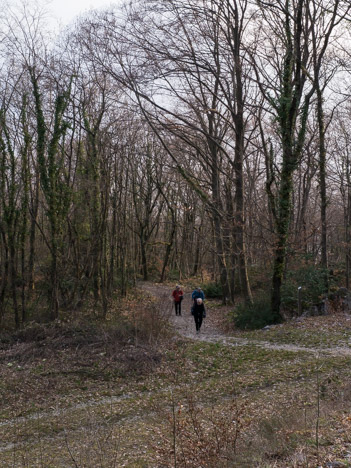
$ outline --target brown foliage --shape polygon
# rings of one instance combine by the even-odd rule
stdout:
[[[236,454],[236,449],[239,438],[244,427],[247,423],[244,419],[246,404],[239,405],[236,400],[228,401],[228,406],[219,408],[212,407],[209,409],[201,406],[193,395],[188,395],[184,404],[175,402],[172,395],[171,404],[172,408],[167,418],[171,432],[171,437],[160,434],[162,442],[156,449],[160,466],[165,467],[179,467],[196,468],[201,467],[206,468],[227,466],[228,462],[234,462]]]

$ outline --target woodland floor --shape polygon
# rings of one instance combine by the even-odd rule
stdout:
[[[200,335],[196,335],[193,320],[190,314],[190,292],[185,295],[182,317],[174,316],[169,287],[147,283],[141,286],[150,293],[150,307],[157,311],[158,320],[147,318],[150,335],[155,336],[155,327],[164,327],[158,340],[146,346],[147,337],[141,337],[136,326],[132,342],[119,345],[120,336],[108,335],[108,331],[99,330],[95,333],[83,327],[37,328],[29,335],[19,335],[17,341],[3,339],[0,348],[0,467],[107,467],[153,468],[170,467],[206,468],[229,467],[257,467],[264,468],[313,467],[334,468],[351,466],[351,316],[345,313],[296,320],[264,330],[245,332],[229,330],[226,318],[227,309],[215,301],[207,301],[207,314]],[[124,307],[137,319],[138,309],[132,298]]]

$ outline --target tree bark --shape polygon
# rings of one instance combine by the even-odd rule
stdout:
[[[326,157],[325,134],[324,109],[323,108],[323,96],[319,85],[319,81],[316,77],[317,83],[316,88],[317,100],[317,114],[319,134],[319,173],[320,195],[320,199],[321,207],[320,205],[321,223],[321,264],[324,270],[324,282],[325,292],[328,292],[329,288],[328,262],[327,245],[327,204],[326,181]]]

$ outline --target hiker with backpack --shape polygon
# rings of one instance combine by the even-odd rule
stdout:
[[[194,301],[198,298],[201,298],[203,302],[205,298],[205,297],[204,293],[200,287],[196,287],[192,293],[192,300],[194,304],[196,302]]]

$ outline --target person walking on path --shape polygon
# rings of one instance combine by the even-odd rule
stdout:
[[[192,293],[192,300],[195,305],[196,298],[201,298],[203,302],[205,298],[204,292],[203,292],[200,287],[196,287]]]
[[[175,307],[175,312],[177,316],[181,316],[181,303],[183,299],[183,292],[179,285],[178,286],[177,284],[175,289],[172,293],[172,295]]]
[[[206,313],[204,305],[203,300],[202,298],[196,298],[194,302],[194,304],[192,308],[192,314],[194,317],[195,324],[196,328],[196,333],[199,334],[200,332],[201,327],[203,319],[204,318],[206,317]]]

